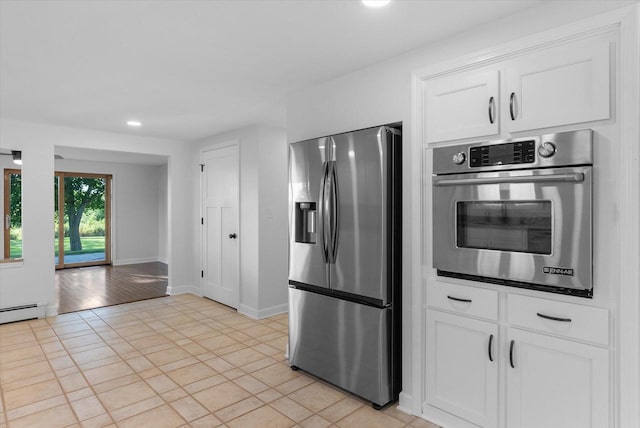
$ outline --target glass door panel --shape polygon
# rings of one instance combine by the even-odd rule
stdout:
[[[55,220],[57,221],[56,227],[58,238],[56,246],[58,255],[56,259],[58,268],[104,264],[110,263],[109,197],[111,176],[105,175],[69,173],[57,173],[57,184],[58,194],[56,195],[57,207]]]
[[[54,178],[54,260],[56,269],[62,267],[64,264],[64,251],[60,248],[64,243],[64,228],[61,229],[60,220],[59,222],[61,212],[60,211],[61,206],[60,201],[61,194],[59,188],[60,177],[56,175]]]

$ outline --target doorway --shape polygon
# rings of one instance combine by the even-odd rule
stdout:
[[[232,145],[202,152],[201,205],[202,240],[202,285],[203,295],[226,305],[237,309],[239,305],[239,241],[238,237],[239,221],[238,207],[239,203],[239,168],[238,145]]]
[[[111,264],[111,186],[112,176],[108,174],[98,174],[67,172],[55,172],[54,181],[55,206],[54,219],[55,240],[54,238],[55,265],[57,269]]]

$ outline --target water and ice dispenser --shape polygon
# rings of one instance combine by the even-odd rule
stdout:
[[[316,230],[316,202],[295,202],[295,241],[301,243],[315,244],[317,235]]]

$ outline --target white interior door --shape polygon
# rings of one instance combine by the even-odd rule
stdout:
[[[237,308],[239,304],[239,228],[238,195],[239,186],[238,147],[235,145],[203,152],[202,157],[203,168],[202,173],[202,257],[203,295],[226,305]]]

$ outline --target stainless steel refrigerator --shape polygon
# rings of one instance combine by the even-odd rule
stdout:
[[[289,251],[289,361],[293,370],[299,368],[368,400],[377,408],[397,399],[400,390],[401,368],[401,134],[399,127],[381,126],[362,130],[290,144],[289,161],[290,246]]]

